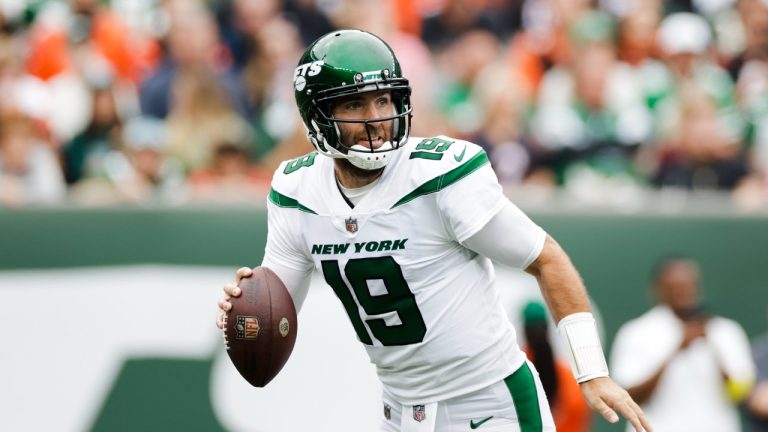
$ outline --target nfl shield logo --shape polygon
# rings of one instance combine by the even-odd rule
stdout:
[[[425,406],[423,405],[415,405],[417,406],[413,406],[413,418],[418,422],[424,421],[426,417],[425,410]]]
[[[358,228],[357,219],[351,217],[345,220],[345,222],[346,230],[351,233],[354,233],[358,231]]]
[[[385,419],[390,420],[391,418],[391,408],[388,404],[384,404],[384,415]]]
[[[235,324],[236,338],[239,339],[256,339],[258,336],[261,329],[258,317],[254,316],[242,316],[238,315],[236,318],[236,326]]]

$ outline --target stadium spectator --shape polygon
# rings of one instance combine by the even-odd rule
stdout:
[[[472,30],[463,33],[447,46],[443,50],[436,58],[435,70],[440,71],[431,84],[438,89],[434,94],[437,109],[445,120],[435,127],[443,127],[442,133],[459,137],[469,137],[478,132],[484,120],[484,114],[473,94],[472,89],[488,65],[498,60],[502,53],[502,47],[500,41],[490,32],[483,30]]]
[[[753,341],[752,350],[753,357],[757,370],[757,377],[755,386],[746,403],[751,425],[751,432],[768,432],[768,332]]]
[[[101,161],[97,169],[91,170],[71,188],[73,199],[80,204],[90,206],[111,205],[125,203],[148,203],[157,202],[167,204],[179,203],[186,199],[184,187],[184,170],[179,162],[166,156],[167,138],[166,126],[163,121],[150,117],[135,117],[128,120],[117,137],[118,142],[100,157]]]
[[[63,175],[55,154],[48,145],[37,137],[32,122],[26,116],[18,114],[0,117],[0,206],[18,207],[31,204],[52,204],[61,202],[64,198],[66,190]]]
[[[233,108],[226,94],[215,77],[206,67],[190,67],[176,72],[172,86],[172,108],[167,119],[167,153],[180,161],[188,172],[212,164],[214,147],[221,142],[230,142],[248,144],[253,137],[251,127]]]
[[[86,67],[83,56],[97,56],[108,63],[120,79],[136,81],[152,66],[158,54],[157,47],[153,40],[130,30],[104,3],[97,0],[71,0],[47,5],[41,12],[44,19],[39,20],[30,49],[28,64],[29,70],[35,75],[47,80],[69,68],[79,69]]]
[[[719,189],[734,190],[749,173],[745,152],[740,141],[732,139],[723,126],[713,99],[706,93],[695,87],[689,87],[686,94],[684,89],[680,94],[681,114],[677,128],[658,148],[659,154],[658,167],[653,179],[654,184],[661,187],[671,186],[692,189]]]
[[[713,126],[719,130],[719,134],[729,144],[740,145],[744,124],[734,97],[734,84],[726,70],[719,66],[713,59],[713,35],[708,22],[702,17],[692,13],[675,13],[664,18],[660,25],[657,35],[657,41],[666,67],[649,75],[645,87],[653,89],[653,94],[649,96],[654,113],[657,133],[662,142],[679,131],[683,114],[689,106],[687,98],[692,94],[705,93],[714,105],[717,125]]]
[[[326,14],[320,4],[325,2],[317,0],[283,0],[283,11],[287,19],[295,23],[301,33],[302,47],[307,45],[322,35],[332,31],[334,28],[330,18]],[[328,9],[327,2],[324,9]]]
[[[738,14],[740,24],[744,39],[743,46],[740,52],[728,62],[728,70],[731,76],[734,81],[739,81],[743,78],[748,80],[752,77],[742,77],[745,68],[749,67],[750,63],[765,64],[768,60],[768,5],[762,0],[739,0],[736,4],[735,10]],[[749,97],[749,94],[744,94],[743,97]]]
[[[627,10],[621,10],[617,21],[618,27],[618,42],[617,46],[619,58],[626,63],[639,68],[647,61],[657,55],[657,46],[655,36],[662,17],[662,0],[635,0],[625,3],[629,6]]]
[[[523,6],[522,12],[524,33],[530,48],[537,53],[546,68],[563,64],[569,62],[572,55],[571,38],[570,34],[573,23],[583,15],[595,10],[592,6],[592,2],[588,0],[527,0]]]
[[[623,325],[616,336],[611,355],[612,376],[640,403],[654,427],[661,431],[740,432],[741,428],[737,406],[747,395],[754,379],[754,365],[750,357],[749,344],[744,330],[734,321],[714,315],[702,306],[700,295],[700,270],[697,262],[685,257],[670,257],[659,262],[653,272],[653,292],[657,305],[641,316]]]
[[[527,140],[523,133],[523,115],[525,107],[517,88],[510,83],[504,83],[503,79],[496,80],[492,79],[490,73],[484,73],[483,78],[477,81],[491,84],[487,86],[474,88],[476,97],[484,112],[484,123],[472,140],[485,149],[501,184],[519,184],[529,175],[530,158]]]
[[[49,114],[49,125],[53,136],[61,142],[67,142],[87,127],[91,114],[91,102],[90,87],[96,82],[112,81],[121,93],[135,92],[135,85],[154,65],[159,55],[159,48],[150,35],[126,25],[120,17],[113,13],[109,6],[95,0],[73,0],[66,2],[42,2],[28,35],[28,54],[26,60],[27,71],[45,81],[51,98],[46,103]]]
[[[263,199],[269,192],[270,171],[252,165],[247,150],[242,144],[223,143],[215,147],[213,160],[210,166],[204,167],[190,173],[188,181],[189,200],[197,202],[255,203]]]
[[[439,52],[464,34],[471,31],[483,31],[498,35],[497,29],[489,12],[480,2],[468,0],[445,0],[435,13],[424,17],[421,26],[421,37],[433,52]]]
[[[734,195],[737,204],[743,209],[753,211],[765,208],[768,203],[768,102],[768,40],[768,4],[760,0],[741,0],[735,5],[743,26],[743,31],[746,39],[743,51],[733,58],[729,64],[729,70],[736,81],[736,97],[746,119],[745,145],[749,148],[749,164],[750,176],[740,184]]]
[[[72,184],[84,177],[90,177],[93,172],[103,171],[104,156],[116,148],[120,140],[121,127],[122,123],[115,96],[114,89],[110,84],[104,87],[92,87],[93,108],[90,122],[86,129],[77,135],[69,142],[62,147],[65,172],[67,183]]]
[[[634,158],[640,146],[649,141],[652,133],[652,118],[645,105],[632,68],[617,59],[614,44],[614,24],[604,12],[584,12],[570,27],[572,56],[569,62],[554,67],[545,74],[537,96],[535,112],[531,119],[531,133],[535,143],[533,158],[534,169],[548,169],[556,184],[570,186],[577,184],[585,177],[592,178],[595,174],[607,178],[598,188],[608,188],[607,179],[621,177],[632,181],[635,175]]]
[[[255,44],[259,33],[266,23],[278,15],[280,8],[280,0],[234,0],[230,1],[221,1],[217,2],[218,7],[216,16],[222,41],[228,48],[232,56],[234,70],[239,72],[244,68],[251,58],[258,55],[258,48]]]
[[[142,81],[140,91],[142,113],[159,118],[165,118],[172,108],[171,89],[178,73],[187,69],[204,69],[214,76],[219,84],[225,91],[231,106],[241,115],[247,118],[250,113],[243,86],[237,74],[233,71],[231,54],[224,44],[220,43],[216,22],[211,14],[201,2],[184,0],[172,0],[164,3],[165,10],[170,20],[170,26],[166,39],[167,51],[158,66],[149,77]]]
[[[569,366],[557,358],[549,339],[549,323],[545,307],[539,302],[534,301],[526,304],[522,311],[525,339],[526,343],[524,349],[528,358],[536,367],[549,402],[557,432],[589,432],[592,415],[589,407],[581,394],[578,383],[574,379]]]
[[[253,36],[254,52],[247,62],[241,74],[245,87],[248,101],[253,110],[251,122],[257,134],[257,146],[252,146],[251,153],[257,159],[261,159],[294,134],[297,129],[303,129],[293,107],[292,82],[296,59],[300,54],[303,46],[299,37],[299,31],[293,23],[279,16],[275,16],[267,20]],[[302,153],[291,152],[283,155],[286,157],[297,156]],[[285,151],[284,148],[277,151]]]
[[[39,102],[50,99],[51,95],[50,90],[45,82],[25,71],[23,50],[26,47],[11,35],[0,35],[0,92],[3,96],[0,100],[0,116],[13,115],[22,113],[39,122],[42,126],[47,128],[50,118],[50,111],[47,105]]]
[[[128,163],[124,172],[120,173],[123,177],[114,177],[118,191],[129,201],[136,202],[158,202],[170,204],[176,204],[185,200],[184,178],[185,174],[182,164],[177,160],[168,156],[167,147],[168,132],[166,124],[160,120],[150,117],[134,117],[127,122],[121,135],[124,160]]]

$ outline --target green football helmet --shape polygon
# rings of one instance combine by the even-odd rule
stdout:
[[[294,76],[295,98],[310,141],[319,153],[335,158],[345,158],[358,168],[370,170],[384,167],[391,159],[394,151],[404,145],[409,136],[412,113],[410,98],[411,90],[408,80],[403,77],[400,65],[391,48],[382,40],[373,34],[360,30],[341,30],[329,33],[321,37],[309,46],[300,60]],[[394,109],[393,115],[382,118],[355,120],[334,118],[331,111],[334,101],[351,95],[375,91],[389,91]],[[342,143],[338,123],[364,123],[371,146],[353,145],[349,146]],[[388,142],[374,150],[369,124],[392,120],[392,142]]]

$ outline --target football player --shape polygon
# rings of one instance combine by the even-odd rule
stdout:
[[[515,332],[499,301],[491,259],[525,270],[536,277],[569,352],[572,369],[590,406],[613,423],[622,415],[639,431],[652,431],[638,405],[610,378],[583,283],[568,257],[557,243],[504,196],[485,152],[476,144],[443,136],[420,138],[409,136],[411,118],[410,87],[391,48],[378,37],[360,30],[343,30],[326,34],[308,47],[295,70],[294,81],[296,102],[315,152],[281,164],[274,175],[268,201],[268,238],[262,266],[270,267],[288,287],[298,311],[304,301],[312,271],[317,268],[342,303],[384,386],[382,431],[467,431],[481,428],[486,431],[552,431],[556,430],[538,375],[517,344]],[[236,282],[224,287],[225,295],[219,303],[219,328],[232,304],[227,300],[242,293],[236,284],[251,271],[245,268],[238,270]]]

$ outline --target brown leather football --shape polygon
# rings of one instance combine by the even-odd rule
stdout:
[[[297,336],[297,318],[294,304],[287,289],[275,273],[265,267],[255,267],[252,276],[242,279],[239,285],[242,291],[241,296],[230,300],[232,308],[227,315],[224,333],[225,346],[230,359],[244,378],[255,387],[264,387],[280,372],[291,354]]]

